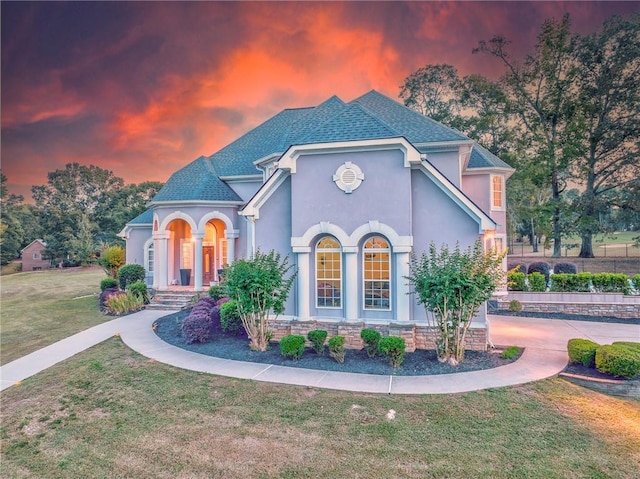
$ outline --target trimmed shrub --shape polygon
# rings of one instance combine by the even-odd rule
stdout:
[[[404,338],[396,336],[385,336],[379,340],[378,346],[378,350],[380,354],[388,358],[391,366],[395,368],[401,365],[405,358],[405,350],[406,346]]]
[[[640,343],[636,342],[618,341],[620,342],[613,342],[612,344],[615,346],[619,346],[626,347],[640,353]]]
[[[328,344],[329,348],[329,353],[331,357],[335,359],[339,363],[343,363],[345,358],[345,347],[344,349],[345,337],[343,336],[335,336],[330,339]]]
[[[534,262],[529,265],[527,273],[530,275],[533,273],[539,273],[544,274],[545,282],[549,282],[550,270],[550,265],[546,262]]]
[[[365,349],[369,358],[371,358],[375,356],[378,350],[378,345],[381,338],[381,334],[377,331],[369,328],[366,328],[361,331],[360,336],[365,344]]]
[[[219,307],[220,307],[224,304],[230,301],[230,299],[226,297],[223,297],[216,301],[216,305]]]
[[[554,274],[577,274],[578,272],[576,264],[567,262],[558,262],[553,267]]]
[[[215,307],[217,302],[214,299],[207,296],[203,296],[198,299],[196,305],[200,304],[205,305],[206,305],[211,308]]]
[[[144,304],[149,304],[150,300],[150,296],[149,295],[147,286],[144,282],[140,281],[136,281],[128,285],[127,291],[133,293],[131,294],[137,295],[142,299]]]
[[[307,338],[312,344],[314,351],[319,355],[324,355],[324,344],[328,335],[327,331],[323,330],[313,330],[308,332]]]
[[[214,285],[209,288],[208,292],[208,296],[217,301],[221,299],[226,297],[226,292],[224,286],[220,285]]]
[[[510,360],[516,358],[519,354],[521,350],[522,349],[516,346],[509,346],[511,347],[507,347],[501,354],[502,359]]]
[[[526,274],[527,272],[527,265],[524,263],[516,262],[518,263],[509,263],[507,267],[507,271],[516,273],[517,272]]]
[[[205,343],[211,338],[211,324],[209,318],[209,314],[202,310],[194,312],[193,310],[183,321],[182,324],[182,334],[188,344],[197,343]]]
[[[237,334],[243,331],[242,321],[238,310],[238,306],[236,301],[231,300],[226,302],[219,306],[221,327],[223,331],[233,334]]]
[[[128,285],[137,281],[141,281],[144,282],[145,278],[145,269],[141,265],[135,264],[128,264],[121,267],[118,271],[118,278],[119,286],[121,290],[126,290]]]
[[[635,289],[640,292],[640,274],[636,274],[638,275],[634,275],[632,279],[634,286]]]
[[[100,283],[100,288],[102,292],[109,288],[117,288],[118,286],[118,281],[111,277],[110,277],[103,279]]]
[[[280,341],[279,345],[281,354],[285,357],[289,357],[295,361],[299,359],[303,356],[305,348],[305,340],[304,336],[300,335],[295,335],[291,334],[283,337]]]
[[[583,364],[584,366],[593,368],[595,365],[595,360],[596,350],[600,345],[588,339],[575,338],[569,340],[567,346],[570,362]]]
[[[100,294],[99,301],[99,307],[100,311],[107,313],[108,309],[106,303],[109,297],[121,293],[117,287],[113,287],[111,288],[107,288]]]
[[[220,307],[216,306],[214,306],[211,310],[210,315],[210,319],[212,326],[216,324],[221,324],[221,320]]]
[[[606,273],[593,274],[592,282],[596,292],[609,292],[629,294],[628,276],[624,274]]]
[[[612,375],[616,377],[628,378],[632,378],[640,374],[640,353],[633,349],[623,345],[613,345],[598,346],[595,356],[595,364],[598,371]]]
[[[590,273],[566,274],[562,273],[560,274],[555,274],[551,275],[551,286],[550,290],[556,292],[590,292],[590,286],[593,275]]]
[[[546,287],[547,281],[546,282],[545,277],[542,273],[534,272],[528,275],[529,289],[534,292],[542,292],[546,291]]]
[[[138,311],[144,307],[144,299],[130,292],[119,292],[108,297],[105,302],[105,306],[110,313],[118,315],[134,311]]]
[[[509,271],[507,274],[507,280],[508,290],[515,291],[527,291],[526,280],[526,274],[522,272],[517,272]]]
[[[520,301],[514,299],[509,302],[509,306],[508,307],[509,311],[516,313],[520,313],[522,310],[522,305]]]

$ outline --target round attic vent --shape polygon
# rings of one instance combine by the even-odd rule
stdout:
[[[345,162],[345,164],[340,166],[336,171],[336,172],[333,176],[333,180],[338,187],[346,193],[350,193],[359,187],[364,179],[364,175],[361,169],[356,165],[350,162]]]

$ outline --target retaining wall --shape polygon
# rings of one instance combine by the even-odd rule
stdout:
[[[336,321],[319,319],[303,321],[279,318],[269,321],[269,328],[273,333],[273,339],[277,341],[289,334],[296,334],[306,337],[308,332],[317,329],[327,330],[328,334],[327,340],[334,336],[340,335],[345,337],[345,349],[361,349],[365,346],[360,336],[361,329],[368,328],[377,330],[384,336],[391,335],[405,338],[406,352],[412,352],[418,349],[435,349],[435,329],[426,324],[416,323],[392,323],[388,324],[376,323]],[[487,351],[487,329],[482,323],[471,327],[467,333],[466,340],[466,349],[474,351]]]
[[[640,318],[640,296],[627,296],[617,293],[546,293],[514,292],[510,291],[508,295],[497,298],[499,309],[508,309],[510,301],[517,300],[521,303],[523,312],[555,313],[613,317],[631,319]]]

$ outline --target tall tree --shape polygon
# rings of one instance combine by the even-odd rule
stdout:
[[[579,230],[582,240],[579,257],[593,257],[592,236],[601,229],[598,219],[599,211],[609,210],[610,205],[607,199],[623,190],[626,186],[640,178],[640,13],[630,18],[613,17],[605,22],[601,31],[578,39],[575,55],[579,74],[576,82],[580,94],[577,108],[584,125],[582,139],[582,153],[576,166],[576,176],[584,190],[576,205],[579,212]]]
[[[457,93],[460,86],[460,81],[456,70],[453,66],[446,64],[438,64],[434,65],[427,65],[410,74],[405,80],[401,87],[400,96],[404,101],[405,105],[435,120],[454,127],[458,125],[460,119],[458,115],[460,107]]]
[[[509,51],[509,40],[497,35],[487,42],[481,41],[475,52],[484,52],[500,60],[506,69],[502,82],[513,112],[519,120],[522,133],[531,151],[531,160],[544,168],[544,177],[551,187],[552,218],[554,247],[553,257],[561,257],[562,235],[562,194],[566,187],[571,162],[576,156],[577,144],[576,135],[579,129],[575,113],[575,90],[573,86],[576,75],[576,70],[572,55],[574,43],[570,30],[570,20],[567,14],[560,22],[552,19],[545,21],[538,36],[534,51],[524,62],[517,61]]]
[[[6,176],[0,172],[0,264],[4,265],[18,257],[24,240],[24,231],[20,223],[15,214],[15,209],[21,205],[23,198],[17,195],[9,194],[8,190],[5,184],[7,180]]]

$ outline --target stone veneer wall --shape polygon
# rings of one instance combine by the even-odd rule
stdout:
[[[570,314],[607,317],[625,318],[629,319],[640,318],[640,304],[618,303],[572,303],[531,301],[518,299],[522,306],[522,311],[526,312]],[[498,308],[502,310],[508,310],[510,300],[504,300],[500,299],[498,302]]]
[[[273,334],[273,339],[278,341],[284,336],[291,334],[306,336],[308,332],[317,329],[327,330],[329,339],[334,336],[340,335],[345,337],[345,348],[350,349],[361,349],[365,346],[360,336],[361,329],[368,328],[377,330],[384,336],[390,335],[399,336],[405,339],[406,347],[406,352],[412,352],[418,349],[434,349],[434,329],[425,324],[414,323],[368,324],[364,322],[343,322],[316,320],[303,321],[283,319],[278,319],[269,321],[269,327]],[[487,351],[487,329],[483,327],[471,327],[468,332],[466,338],[466,349],[476,351]]]

